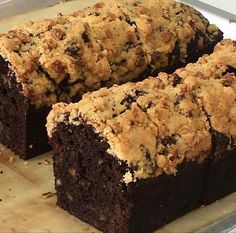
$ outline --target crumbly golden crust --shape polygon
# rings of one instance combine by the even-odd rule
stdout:
[[[110,86],[115,83],[119,84],[137,79],[150,65],[155,71],[171,65],[178,55],[181,61],[186,60],[188,46],[192,40],[197,40],[196,50],[201,49],[206,42],[202,38],[207,38],[210,42],[219,31],[214,25],[209,25],[207,20],[196,11],[185,5],[170,0],[166,1],[160,0],[133,0],[129,1],[119,0],[104,0],[91,7],[68,16],[59,16],[54,19],[28,23],[20,26],[0,36],[0,55],[9,62],[11,67],[15,72],[18,80],[22,85],[24,95],[36,106],[50,105],[59,101],[70,102],[73,98],[86,92],[98,89],[103,86]]]
[[[216,26],[211,24],[198,12],[193,8],[187,5],[171,0],[162,0],[156,1],[150,0],[142,1],[132,0],[128,1],[124,0],[119,0],[124,6],[124,10],[136,24],[145,48],[149,57],[150,63],[154,70],[160,70],[168,65],[176,59],[176,55],[184,63],[188,55],[188,51],[190,44],[193,40],[197,40],[196,44],[195,51],[202,49],[205,43],[204,35],[207,35],[207,39],[210,41],[219,33]]]
[[[130,83],[119,86],[115,86],[109,89],[102,89],[99,91],[88,94],[77,104],[63,105],[54,105],[53,112],[49,116],[48,129],[50,133],[50,121],[54,118],[53,122],[63,121],[63,116],[69,115],[69,123],[76,124],[80,124],[81,120],[78,116],[82,117],[86,123],[93,126],[96,132],[106,139],[110,146],[108,152],[122,160],[127,161],[129,166],[135,170],[135,174],[134,178],[143,178],[157,176],[163,173],[172,174],[176,172],[177,165],[186,160],[190,160],[202,162],[210,152],[211,144],[211,140],[207,118],[202,110],[200,110],[194,96],[189,93],[183,93],[181,88],[176,88],[169,86],[161,90],[161,81],[158,79],[148,79],[139,84]],[[176,99],[185,94],[185,99],[181,103],[177,103]],[[133,177],[128,175],[125,178],[126,182]],[[55,113],[59,110],[60,114]]]
[[[104,138],[110,146],[108,152],[119,159],[127,161],[128,165],[135,171],[133,175],[129,173],[123,178],[126,183],[139,178],[143,178],[157,176],[163,173],[170,174],[177,172],[177,165],[186,160],[195,161],[199,163],[203,162],[211,151],[211,128],[236,140],[236,126],[235,122],[236,112],[236,77],[232,70],[236,68],[236,43],[230,40],[224,40],[217,45],[213,54],[202,57],[196,64],[190,64],[185,68],[180,69],[171,75],[162,73],[156,78],[150,78],[138,83],[128,83],[121,86],[114,86],[110,88],[103,88],[98,91],[85,94],[83,98],[79,103],[54,105],[48,117],[47,127],[50,138],[59,122],[78,125],[84,122],[93,126],[94,130]]]
[[[185,69],[180,69],[175,72],[182,78],[183,85],[193,93],[194,93],[197,98],[199,103],[207,114],[212,128],[234,140],[236,143],[236,101],[236,79],[235,75],[236,67],[236,41],[224,40],[216,46],[213,54],[209,56],[204,56],[199,59],[198,63],[187,65]]]

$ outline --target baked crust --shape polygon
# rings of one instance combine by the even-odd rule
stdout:
[[[210,24],[199,12],[188,6],[174,1],[152,0],[145,1],[103,0],[94,6],[67,16],[59,16],[54,19],[26,23],[0,36],[0,54],[10,65],[22,87],[24,96],[28,98],[30,103],[37,107],[50,105],[60,101],[70,102],[86,92],[96,90],[104,86],[110,86],[114,84],[120,84],[130,81],[135,81],[146,74],[155,73],[188,63],[190,58],[195,58],[210,45],[213,45],[222,38],[222,34],[216,26]]]
[[[186,160],[201,163],[213,152],[212,138],[214,133],[225,135],[228,139],[224,149],[229,150],[233,147],[236,139],[235,117],[236,109],[235,101],[236,97],[236,78],[235,74],[236,64],[236,45],[234,41],[224,40],[217,45],[213,54],[204,56],[196,63],[190,64],[170,75],[162,72],[157,78],[150,78],[138,83],[129,83],[119,86],[114,86],[110,88],[103,88],[95,92],[85,94],[80,102],[68,105],[61,103],[54,105],[48,117],[47,127],[49,137],[51,137],[58,124],[62,121],[66,124],[80,125],[85,123],[92,126],[95,132],[105,139],[109,145],[107,152],[121,160],[126,161],[135,173],[127,173],[123,179],[128,183],[137,179],[159,176],[161,173],[172,174],[177,173],[177,166]]]

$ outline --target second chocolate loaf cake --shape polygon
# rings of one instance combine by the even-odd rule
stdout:
[[[104,0],[91,7],[68,16],[59,16],[54,19],[28,23],[20,26],[0,36],[0,142],[10,148],[24,159],[28,159],[49,149],[46,136],[45,123],[46,116],[52,105],[57,102],[72,102],[80,99],[85,92],[96,90],[105,86],[140,80],[151,74],[155,74],[161,71],[172,71],[176,68],[196,59],[204,53],[210,53],[217,42],[222,39],[222,33],[216,26],[212,25],[198,12],[189,6],[173,1],[154,0],[132,1],[116,0],[118,1]]]
[[[58,201],[58,205],[83,220],[91,224],[104,232],[129,233],[138,233],[150,232],[158,228],[189,211],[202,205],[210,203],[236,190],[236,173],[235,169],[236,151],[236,41],[222,40],[211,55],[200,58],[197,63],[190,64],[170,75],[162,73],[156,78],[150,78],[138,83],[129,83],[85,94],[80,102],[72,104],[59,103],[54,106],[48,117],[47,129],[53,149],[54,171]]]

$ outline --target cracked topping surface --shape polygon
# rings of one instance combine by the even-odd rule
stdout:
[[[104,0],[91,7],[68,16],[59,16],[54,19],[28,23],[21,25],[5,34],[0,35],[0,55],[9,62],[23,88],[23,92],[30,102],[38,107],[45,105],[50,105],[59,101],[69,102],[79,97],[86,92],[91,91],[114,84],[120,84],[137,79],[150,66],[155,70],[161,70],[171,65],[174,61],[180,59],[183,63],[186,58],[191,41],[195,41],[193,48],[197,51],[208,45],[220,32],[214,25],[209,25],[208,21],[199,13],[186,5],[169,0],[132,0],[128,1],[120,0]]]
[[[236,144],[236,72],[236,41],[224,40],[216,46],[213,54],[209,56],[204,56],[195,64],[188,64],[185,69],[180,69],[176,71],[176,74],[183,79],[181,80],[184,86],[190,91],[195,94],[198,99],[198,101],[206,113],[209,119],[212,128],[217,131],[227,136],[230,140],[232,139]]]
[[[110,147],[107,152],[118,157],[118,159],[127,161],[129,166],[135,171],[133,178],[141,178],[154,177],[163,173],[170,174],[177,172],[177,165],[186,160],[202,162],[210,152],[211,144],[211,138],[206,116],[200,109],[194,97],[191,93],[183,93],[180,87],[176,87],[168,86],[162,89],[162,82],[158,79],[146,79],[145,81],[136,84],[132,83],[125,84],[121,86],[115,86],[109,89],[104,89],[85,95],[83,99],[77,104],[69,104],[71,105],[59,104],[54,106],[53,111],[49,116],[48,129],[50,134],[50,121],[63,121],[63,117],[69,115],[69,123],[77,125],[81,123],[79,116],[88,124],[93,126],[96,132],[106,139]],[[129,174],[124,178],[127,183],[131,177]],[[184,95],[184,100],[180,102],[180,98]],[[60,114],[55,113],[59,110]]]
[[[217,45],[213,54],[200,58],[198,62],[178,70],[172,76],[162,72],[157,78],[150,78],[138,83],[128,83],[121,86],[114,86],[110,88],[103,88],[98,91],[85,94],[79,103],[69,104],[58,103],[54,106],[48,117],[47,128],[50,138],[59,122],[78,125],[84,121],[94,127],[95,132],[99,133],[110,145],[108,152],[119,159],[126,161],[134,173],[127,173],[123,180],[128,183],[138,178],[154,177],[163,173],[172,174],[177,173],[177,165],[186,160],[196,161],[201,164],[211,151],[212,129],[229,137],[236,141],[236,126],[235,122],[236,116],[236,43],[230,40],[224,40]]]

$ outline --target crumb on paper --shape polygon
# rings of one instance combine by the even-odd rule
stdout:
[[[73,1],[71,0],[62,0],[58,3],[62,4],[66,2]]]
[[[47,159],[46,159],[43,161],[45,165],[50,165],[52,163]]]
[[[56,194],[51,192],[45,192],[47,193],[43,193],[42,196],[43,199],[48,199],[54,196]]]
[[[8,161],[10,162],[8,163],[12,163],[16,160],[15,159],[12,155],[11,157],[9,157]]]
[[[0,170],[0,174],[3,174],[3,172],[4,171]]]
[[[51,165],[51,163],[48,159],[44,159],[44,160],[38,162],[38,165],[43,165],[41,164],[47,165]]]
[[[2,202],[2,199],[0,199],[0,202]]]
[[[28,164],[28,162],[26,161],[24,161],[24,165],[27,166]]]

